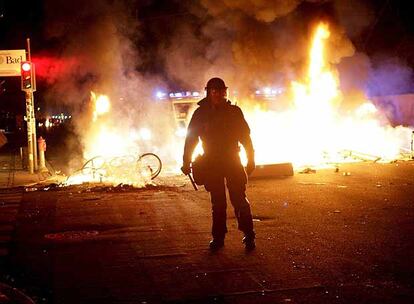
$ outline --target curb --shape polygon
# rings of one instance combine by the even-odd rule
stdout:
[[[57,175],[56,174],[56,172],[51,164],[46,160],[45,159],[45,164],[47,171],[46,171],[42,173],[49,174],[49,177]]]

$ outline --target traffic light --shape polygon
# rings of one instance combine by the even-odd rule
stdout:
[[[24,91],[35,91],[35,78],[34,65],[32,62],[28,61],[23,61],[21,64],[21,89]]]

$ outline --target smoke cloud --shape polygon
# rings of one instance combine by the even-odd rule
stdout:
[[[375,16],[373,8],[368,4],[370,3],[365,1],[351,0],[346,1],[342,0],[336,0],[332,3],[334,3],[336,15],[339,23],[346,32],[347,36],[352,39],[354,38],[358,39],[375,21]]]
[[[131,90],[150,99],[153,92],[148,92],[149,84],[153,87],[177,87],[185,89],[200,89],[211,76],[222,76],[233,88],[249,90],[265,85],[286,84],[303,74],[307,61],[310,31],[317,20],[328,20],[331,28],[330,46],[327,60],[334,65],[354,55],[355,49],[350,38],[357,38],[367,30],[374,21],[374,12],[369,4],[354,0],[314,1],[296,0],[270,1],[252,0],[214,0],[182,1],[175,3],[179,11],[186,14],[170,17],[161,15],[161,21],[156,23],[151,20],[137,18],[137,13],[144,7],[161,5],[155,0],[137,4],[132,1],[103,1],[88,3],[79,0],[69,3],[65,1],[48,1],[45,6],[48,23],[44,31],[58,53],[58,59],[55,53],[51,61],[45,53],[39,60],[39,73],[46,78],[51,88],[49,92],[51,96],[60,95],[60,100],[70,104],[84,102],[92,88],[100,87],[107,93],[136,100],[136,96],[127,97]],[[341,68],[341,73],[346,73],[345,68],[360,59],[347,61]],[[142,47],[142,42],[149,44],[149,40],[154,46],[149,50]],[[153,30],[150,34],[144,32],[149,28]],[[148,66],[156,68],[151,71],[147,70]],[[59,94],[63,92],[71,92],[71,94]]]
[[[219,16],[223,14],[227,14],[228,11],[239,11],[246,15],[267,23],[272,22],[279,17],[284,16],[292,11],[300,4],[300,0],[269,1],[251,0],[243,0],[239,1],[235,0],[221,0],[217,1],[213,0],[201,0],[201,4],[206,7],[211,15],[215,16]]]
[[[388,57],[386,58],[379,57],[381,58],[374,58],[374,63],[372,68],[370,71],[369,91],[371,96],[386,95],[394,95],[407,93],[414,89],[413,84],[413,71],[407,64],[407,63],[395,57],[393,58]]]
[[[222,76],[233,87],[247,92],[259,87],[269,85],[287,85],[302,75],[306,66],[311,33],[316,21],[328,21],[331,28],[330,47],[327,59],[333,64],[337,64],[344,58],[352,56],[356,50],[349,38],[349,32],[359,33],[369,25],[369,8],[359,5],[364,10],[360,17],[366,21],[342,24],[351,12],[345,1],[301,1],[297,0],[271,1],[245,0],[241,1],[225,0],[216,1],[208,0],[187,4],[189,10],[198,20],[197,26],[183,19],[169,43],[165,44],[159,54],[165,63],[168,76],[185,86],[202,88],[207,80],[213,76]],[[319,8],[315,14],[315,7]]]
[[[48,23],[44,33],[54,44],[55,54],[45,53],[39,55],[36,62],[39,67],[39,75],[48,84],[48,91],[45,97],[50,105],[63,104],[72,111],[74,124],[78,138],[73,140],[80,140],[84,152],[91,149],[92,133],[97,131],[92,120],[93,105],[90,100],[91,92],[108,95],[111,101],[111,112],[105,123],[107,128],[125,140],[130,136],[129,132],[144,127],[157,131],[157,137],[154,141],[154,145],[168,141],[171,135],[173,119],[168,106],[154,103],[154,88],[164,86],[162,78],[140,71],[143,61],[135,42],[139,37],[140,25],[130,9],[128,1],[103,1],[85,2],[80,0],[71,2],[63,1],[49,1],[45,6]],[[151,146],[138,148],[133,152],[143,153],[145,149],[152,150]],[[76,164],[69,164],[70,167],[78,167],[83,160],[70,160]],[[108,137],[106,141],[107,149],[116,144]],[[76,147],[78,143],[68,142],[67,147]],[[152,151],[161,155],[170,151]]]
[[[155,0],[137,4],[132,1],[103,1],[88,3],[79,0],[69,4],[65,1],[48,1],[45,6],[48,22],[45,32],[50,41],[54,42],[60,53],[59,60],[53,61],[44,73],[52,87],[50,95],[55,96],[62,92],[74,92],[60,97],[69,104],[85,100],[93,87],[102,87],[108,93],[120,95],[129,94],[129,88],[145,88],[139,95],[149,97],[154,92],[148,92],[148,87],[177,87],[185,90],[203,88],[207,80],[214,76],[222,76],[234,89],[250,91],[260,86],[277,84],[286,85],[303,74],[307,61],[310,34],[313,26],[317,20],[328,20],[331,27],[330,47],[328,57],[330,63],[339,64],[342,59],[353,56],[355,49],[349,37],[356,37],[369,27],[374,17],[372,7],[359,1],[288,0],[278,1],[244,0],[206,0],[177,2],[178,11],[187,13],[173,17],[161,15],[159,23],[144,18],[138,23],[137,12],[151,5],[155,7],[161,5]],[[60,79],[53,78],[56,70],[64,72]],[[147,49],[142,47],[145,43],[154,45]],[[156,68],[151,71],[146,70],[147,66]]]

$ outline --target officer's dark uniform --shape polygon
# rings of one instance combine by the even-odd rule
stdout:
[[[239,152],[239,143],[241,143],[249,155],[254,158],[254,154],[249,127],[240,108],[227,101],[214,108],[209,104],[207,97],[198,103],[199,107],[194,113],[189,125],[185,144],[183,160],[184,164],[191,162],[192,153],[200,138],[203,146],[205,160],[207,164],[208,171],[206,176],[205,185],[206,190],[210,192],[211,197],[213,222],[212,229],[213,241],[223,242],[227,231],[226,222],[226,201],[225,180],[238,223],[238,227],[253,244],[255,235],[253,228],[252,218],[250,206],[245,194],[247,179],[245,171],[240,161]]]

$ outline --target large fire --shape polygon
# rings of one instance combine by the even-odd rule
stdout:
[[[402,148],[408,146],[411,134],[409,129],[401,127],[393,128],[384,122],[382,115],[369,100],[361,100],[358,107],[351,111],[342,109],[343,96],[339,88],[339,82],[336,71],[326,58],[326,51],[331,33],[327,24],[321,22],[315,29],[309,53],[309,63],[307,73],[302,80],[292,82],[290,87],[291,105],[286,109],[277,111],[244,102],[242,106],[251,129],[252,138],[256,152],[255,156],[257,164],[268,164],[286,162],[291,162],[296,169],[305,166],[317,166],[360,159],[368,159],[378,161],[389,161],[399,158]],[[153,134],[145,127],[125,127],[113,115],[109,96],[92,93],[90,101],[92,108],[89,126],[83,131],[84,153],[85,160],[93,158],[93,162],[88,162],[87,166],[73,175],[68,183],[102,180],[112,183],[128,183],[136,185],[142,185],[148,182],[148,174],[137,171],[136,160],[142,152],[168,151],[162,155],[163,161],[172,164],[170,170],[178,174],[183,147],[183,141],[174,137],[175,130],[171,130],[171,137],[158,146],[148,146]],[[203,153],[200,144],[193,154]],[[242,150],[241,157],[245,163],[245,156]],[[144,151],[143,147],[150,150]]]
[[[291,84],[291,90],[293,105],[290,109],[282,112],[277,112],[257,107],[245,113],[252,130],[252,137],[256,151],[256,163],[263,164],[286,162],[292,162],[295,168],[306,166],[320,166],[329,163],[349,161],[358,158],[387,161],[393,160],[399,157],[401,147],[408,146],[410,135],[410,130],[401,127],[395,128],[383,124],[380,113],[369,100],[361,100],[358,108],[351,112],[341,111],[340,105],[343,100],[335,70],[327,62],[325,53],[330,33],[328,25],[321,22],[316,28],[310,49],[308,73],[302,82],[296,81]]]

